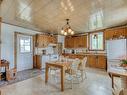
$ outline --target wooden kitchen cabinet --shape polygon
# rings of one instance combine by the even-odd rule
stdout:
[[[87,58],[87,63],[89,67],[91,67],[95,68],[96,66],[96,60],[97,62],[96,57],[97,56],[92,55],[88,55]]]
[[[106,69],[106,56],[100,55],[98,57],[98,61],[96,65],[97,68]]]
[[[48,36],[48,43],[57,44],[57,37],[55,36]]]
[[[42,63],[41,59],[42,61],[42,56],[40,55],[36,55],[36,67],[37,69],[41,69],[42,68],[42,64],[41,61]]]
[[[47,46],[48,45],[47,42],[48,42],[47,37],[46,35],[37,35],[37,39],[36,44],[37,42],[37,47],[42,48]]]
[[[105,39],[107,40],[115,38],[120,38],[118,37],[123,36],[127,37],[127,32],[126,34],[127,30],[124,26],[123,28],[118,28],[106,29],[104,33],[105,35]]]
[[[74,41],[73,37],[65,37],[65,48],[73,48],[74,46]]]
[[[81,36],[81,40],[82,42],[81,41],[82,45],[80,46],[87,48],[87,35],[83,35],[85,36]]]
[[[106,69],[106,56],[102,55],[88,55],[87,58],[88,58],[88,62],[87,63],[89,67],[102,69]]]
[[[80,42],[81,44],[80,37],[74,37],[74,48],[76,48],[80,47]]]
[[[75,36],[69,37],[65,37],[65,48],[87,48],[87,35],[82,35],[84,36]]]
[[[51,43],[56,44],[57,42],[57,37],[56,36],[44,35],[37,35],[36,38],[36,46],[40,48],[43,48],[49,46],[47,45]]]

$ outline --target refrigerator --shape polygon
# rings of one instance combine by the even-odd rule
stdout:
[[[107,40],[106,43],[107,59],[107,71],[111,66],[112,65],[119,65],[120,64],[120,60],[123,56],[127,56],[127,39],[117,39],[115,40]]]

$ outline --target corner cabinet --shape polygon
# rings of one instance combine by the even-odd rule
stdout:
[[[87,35],[82,35],[84,36],[71,36],[69,37],[70,36],[65,37],[65,48],[87,48]]]

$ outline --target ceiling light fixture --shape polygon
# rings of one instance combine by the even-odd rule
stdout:
[[[63,26],[61,32],[61,34],[66,36],[67,35],[74,35],[74,31],[72,30],[70,25],[69,24],[69,19],[66,19],[67,22],[66,25]]]

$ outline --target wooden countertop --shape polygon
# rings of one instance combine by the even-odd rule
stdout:
[[[75,54],[69,53],[63,53],[63,55],[80,55],[78,56],[82,55],[80,56],[91,55],[98,55],[103,56],[101,55],[106,56],[106,53],[79,53]]]

